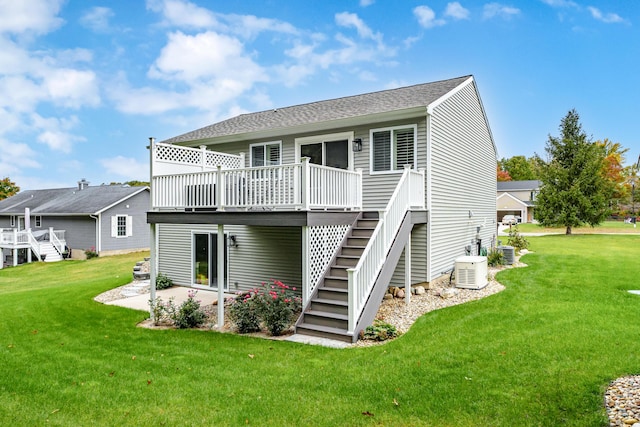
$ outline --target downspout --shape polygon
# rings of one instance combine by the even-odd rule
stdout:
[[[101,221],[101,214],[97,214],[99,216],[89,215],[92,219],[96,220],[96,253],[100,254],[101,248],[101,235],[100,231]]]

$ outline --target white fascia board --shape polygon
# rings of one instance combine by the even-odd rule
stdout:
[[[146,187],[140,187],[140,190],[137,191],[117,201],[112,204],[101,209],[92,214],[94,215],[98,215],[119,204],[143,192],[144,191],[150,191],[149,187],[145,186]]]
[[[504,193],[496,197],[496,204],[498,204],[498,202],[501,198],[506,197],[507,197],[513,200],[519,204],[525,207],[525,208],[529,206],[524,202],[516,197],[508,193]]]

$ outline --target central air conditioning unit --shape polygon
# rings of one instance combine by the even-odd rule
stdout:
[[[488,275],[487,258],[483,256],[464,256],[456,259],[455,262],[455,280],[457,288],[476,289],[482,289],[488,284],[487,273]]]

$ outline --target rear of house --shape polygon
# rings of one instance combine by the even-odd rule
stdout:
[[[426,284],[454,266],[454,259],[490,245],[495,238],[496,150],[473,76],[466,77],[243,115],[158,143],[151,143],[152,209],[146,217],[152,228],[152,255],[154,272],[166,273],[177,285],[218,289],[218,282],[223,281],[223,289],[232,292],[250,289],[273,278],[300,289],[306,309],[297,327],[308,333],[355,340],[360,329],[370,323],[386,287]]]

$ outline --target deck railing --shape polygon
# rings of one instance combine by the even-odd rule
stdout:
[[[234,155],[207,150],[205,146],[198,148],[185,147],[161,143],[155,143],[151,145],[152,155],[152,166],[154,176],[161,175],[210,171],[215,171],[219,165],[224,169],[235,169],[243,167],[245,162],[244,154]]]
[[[232,208],[247,209],[258,208],[307,210],[314,209],[361,209],[362,172],[338,169],[311,164],[307,158],[303,158],[301,163],[273,166],[225,169],[219,165],[215,171],[159,175],[153,176],[153,207],[159,209],[172,208],[183,209],[219,209]]]
[[[404,172],[385,210],[381,212],[378,224],[374,231],[370,240],[357,265],[352,269],[348,269],[348,287],[349,303],[348,314],[349,332],[353,333],[359,318],[397,233],[407,212],[412,208],[425,209],[425,196],[424,185],[425,175],[423,169],[417,172],[405,167]]]
[[[49,232],[49,237],[50,241],[59,254],[62,255],[65,249],[66,244],[65,235],[65,230],[59,230],[57,231],[50,227]]]

